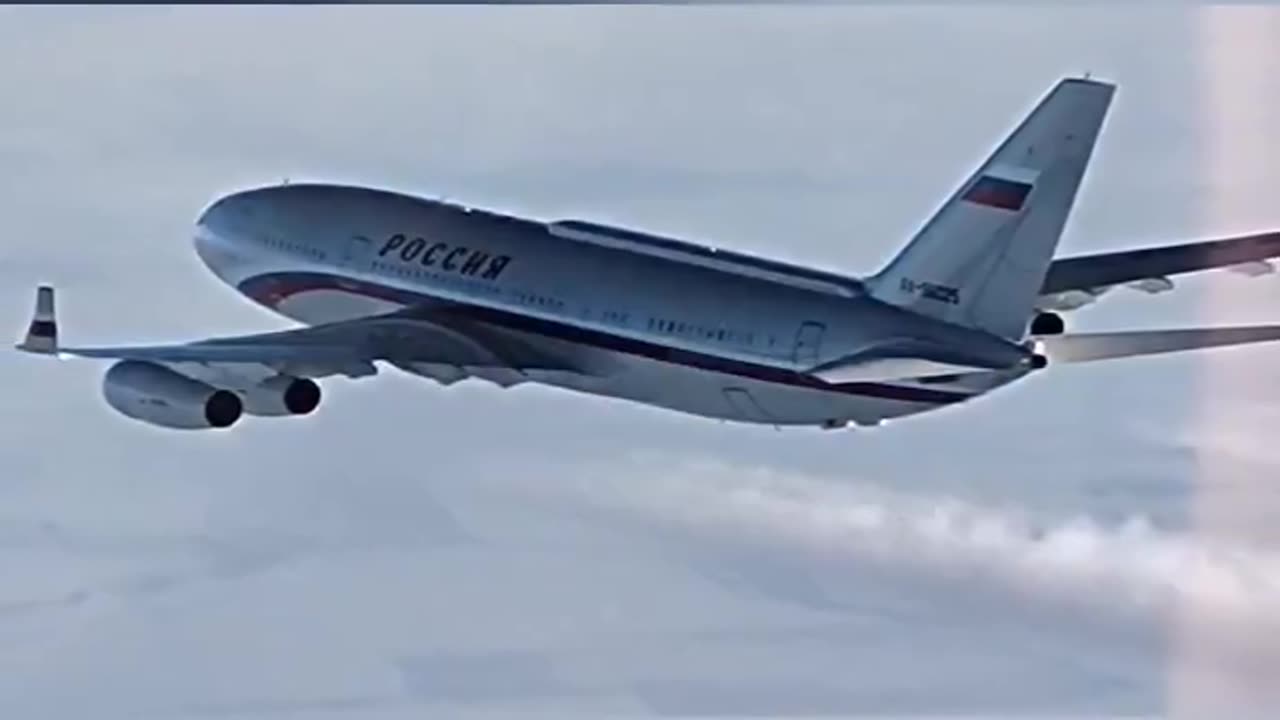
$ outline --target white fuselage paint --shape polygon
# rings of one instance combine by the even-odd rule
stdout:
[[[530,381],[722,419],[780,425],[867,425],[957,402],[1019,379],[1026,371],[972,373],[939,382],[898,381],[834,386],[792,381],[809,368],[844,357],[872,340],[926,333],[946,341],[965,341],[963,331],[928,321],[865,297],[856,279],[831,292],[756,271],[749,265],[716,267],[700,261],[584,241],[552,232],[545,224],[374,189],[309,184],[256,189],[231,195],[213,204],[198,221],[195,245],[201,258],[218,278],[282,315],[312,325],[392,312],[425,298],[494,311],[517,321],[511,332],[552,353],[565,353],[606,371],[590,375],[561,372],[480,372],[439,367],[401,368],[446,381],[465,376],[482,376],[503,384]],[[271,277],[282,283],[279,294],[270,294]],[[609,342],[583,341],[582,332]]]

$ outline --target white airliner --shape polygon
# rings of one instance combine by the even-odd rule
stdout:
[[[1280,339],[1280,326],[1070,334],[1058,314],[1091,302],[1112,287],[1124,285],[1151,292],[1170,288],[1169,276],[1220,267],[1256,274],[1272,270],[1266,259],[1280,254],[1280,232],[1054,260],[1053,256],[1116,88],[1097,79],[1062,79],[883,269],[863,279],[580,220],[536,221],[377,189],[299,182],[238,192],[213,202],[195,224],[195,249],[214,275],[258,303],[305,326],[285,331],[145,347],[64,348],[59,345],[52,287],[38,287],[34,319],[20,348],[29,352],[116,360],[103,379],[106,402],[128,417],[169,428],[227,428],[247,415],[283,416],[311,414],[322,398],[315,378],[373,376],[381,363],[446,384],[477,377],[505,386],[534,382],[730,421],[829,428],[868,425],[966,401],[1059,362],[1079,362]]]

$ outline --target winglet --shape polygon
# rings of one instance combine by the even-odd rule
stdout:
[[[43,285],[37,288],[34,314],[23,342],[16,347],[21,350],[34,353],[47,354],[56,354],[58,350],[54,287]]]

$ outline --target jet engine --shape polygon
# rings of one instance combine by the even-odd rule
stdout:
[[[112,366],[104,376],[103,387],[104,398],[112,408],[133,419],[159,426],[176,429],[228,428],[243,415],[244,404],[236,393],[199,382],[160,365],[132,360],[123,360]]]
[[[258,416],[284,416],[309,414],[317,408],[321,399],[321,390],[317,383],[310,379],[280,375],[271,378],[253,387],[240,391],[246,413]]]
[[[1033,319],[1030,325],[1029,334],[1035,336],[1058,335],[1062,334],[1065,330],[1065,323],[1063,319],[1059,314],[1047,311],[1043,311],[1038,313]]]

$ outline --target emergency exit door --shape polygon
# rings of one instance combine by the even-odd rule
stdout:
[[[793,349],[792,359],[798,367],[812,367],[819,362],[821,345],[825,329],[823,324],[815,322],[805,322],[800,327],[797,333]]]
[[[342,265],[347,268],[356,269],[366,269],[365,267],[371,260],[373,243],[368,237],[360,236],[353,236],[346,241],[342,251]]]

